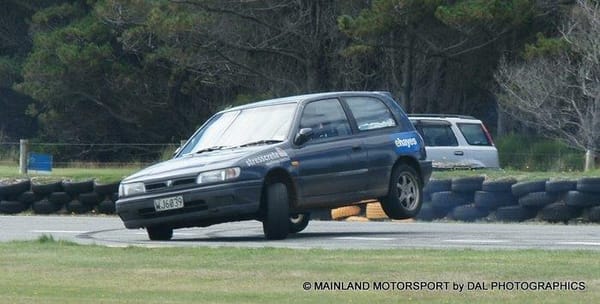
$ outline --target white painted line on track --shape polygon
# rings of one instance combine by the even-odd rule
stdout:
[[[454,240],[450,239],[452,240],[443,240],[443,242],[454,243],[475,243],[479,244],[488,243],[506,243],[510,241],[506,240],[495,240],[475,239],[458,239]]]
[[[57,233],[74,234],[78,234],[87,233],[90,231],[79,231],[61,230],[33,230],[30,232],[35,233]]]
[[[396,238],[378,237],[336,237],[332,239],[343,240],[348,240],[367,241],[387,241],[396,240]]]
[[[590,242],[576,241],[573,241],[569,242],[558,242],[555,244],[562,245],[576,245],[593,246],[600,246],[600,242]]]

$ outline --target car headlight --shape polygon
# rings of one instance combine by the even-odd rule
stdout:
[[[138,194],[145,193],[146,191],[144,183],[140,182],[135,182],[137,183],[121,183],[119,187],[119,197],[125,197]]]
[[[235,168],[230,168],[211,171],[204,172],[199,174],[197,178],[197,184],[204,184],[222,182],[233,179],[239,177],[240,173],[240,167],[233,167]]]

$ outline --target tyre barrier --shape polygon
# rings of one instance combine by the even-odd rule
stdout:
[[[416,219],[422,221],[431,221],[445,218],[459,221],[470,222],[478,220],[508,222],[519,222],[535,219],[554,223],[567,222],[571,220],[578,219],[589,222],[600,223],[600,178],[582,178],[576,181],[562,180],[540,180],[524,182],[518,182],[513,179],[507,179],[495,181],[485,181],[481,178],[464,178],[449,180],[436,180],[436,185],[451,183],[451,191],[444,187],[438,192],[429,193],[430,201],[425,200],[422,208]],[[471,193],[472,189],[479,189]],[[479,187],[479,181],[483,181]]]
[[[600,178],[594,177],[582,178],[576,181],[554,180],[542,180],[527,182],[518,182],[512,178],[495,181],[485,181],[484,177],[463,178],[431,180],[423,190],[424,200],[420,213],[414,218],[421,221],[431,221],[445,218],[467,222],[479,220],[491,221],[518,222],[536,218],[547,222],[567,222],[574,219],[580,219],[587,222],[600,223]],[[114,214],[119,182],[103,184],[90,180],[75,182],[69,180],[46,183],[37,183],[26,179],[0,183],[0,214],[16,214],[29,211],[35,214],[80,214],[87,213]],[[363,205],[347,206],[324,212],[323,220],[332,219],[345,219],[356,216],[373,220],[383,220],[387,218],[380,205],[377,210],[375,200],[359,202]]]
[[[115,214],[115,203],[118,198],[118,192],[119,182],[104,184],[97,183],[93,180],[79,181],[64,180],[46,183],[38,183],[28,180],[17,180],[9,182],[0,183],[0,214],[16,214],[29,211],[35,214],[81,214],[90,213],[111,214]]]

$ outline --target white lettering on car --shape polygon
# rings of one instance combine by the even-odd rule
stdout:
[[[279,148],[275,148],[275,151],[274,151],[254,157],[247,160],[246,161],[246,165],[248,166],[252,166],[282,159],[286,159],[289,158],[288,154],[283,150]]]
[[[397,138],[395,139],[395,143],[396,147],[403,147],[410,148],[413,146],[419,145],[415,137],[411,138],[403,139]]]

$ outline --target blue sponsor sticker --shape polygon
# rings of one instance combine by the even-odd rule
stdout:
[[[397,133],[390,135],[390,139],[391,138],[395,146],[395,150],[397,154],[404,153],[417,152],[421,149],[419,142],[417,138],[418,135],[414,132],[404,132],[402,133]]]

